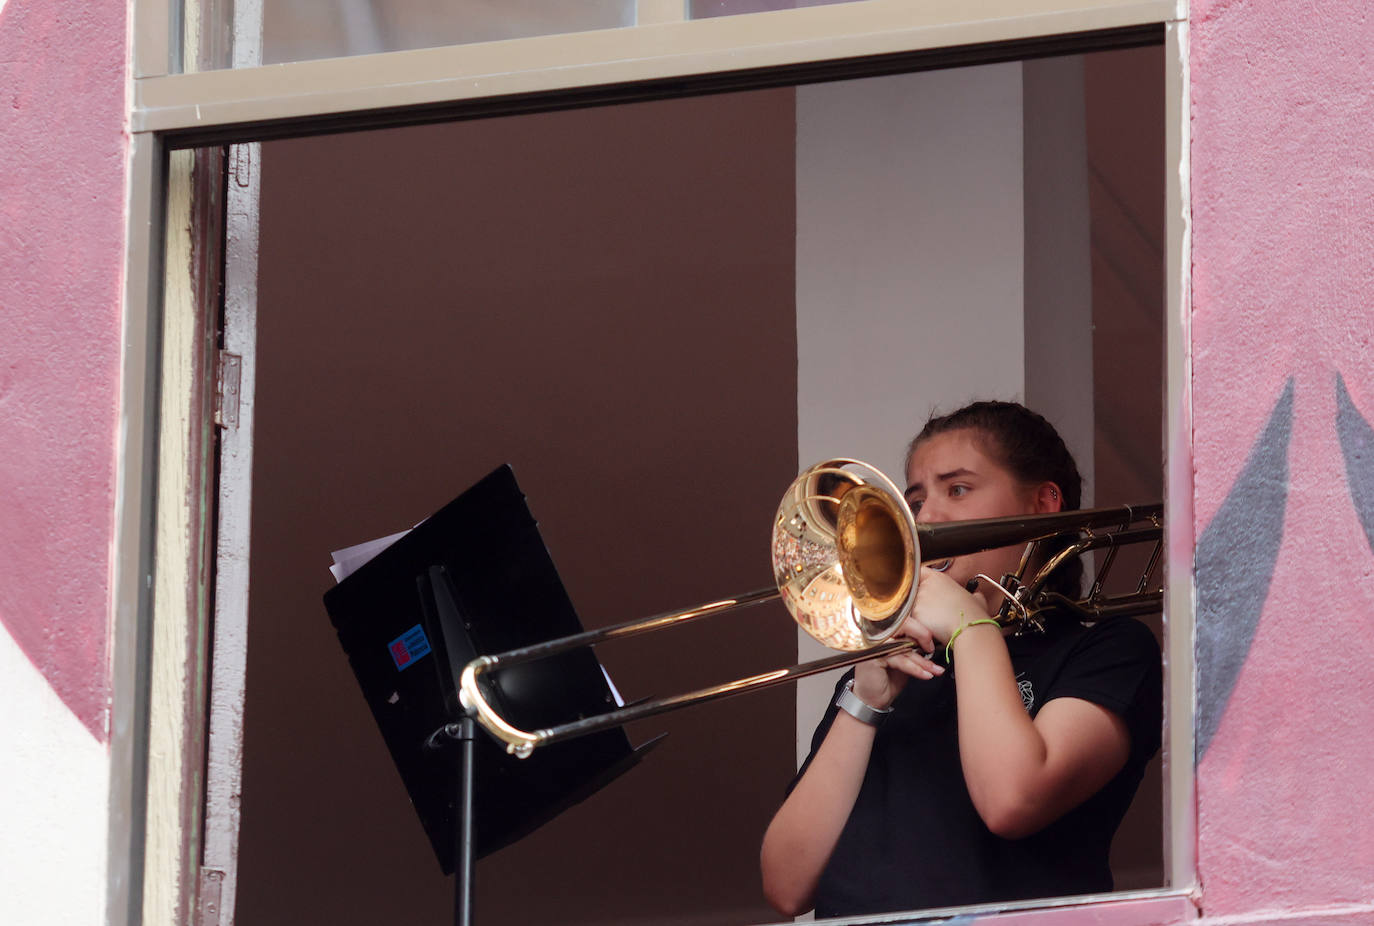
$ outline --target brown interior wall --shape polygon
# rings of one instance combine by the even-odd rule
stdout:
[[[1157,501],[1161,499],[1164,449],[1164,221],[1165,217],[1164,50],[1158,46],[1084,56],[1091,252],[1096,505]],[[1148,770],[1113,848],[1113,867],[1118,889],[1157,887],[1163,883],[1161,762],[1157,757]],[[1112,575],[1134,581],[1145,550],[1122,554]],[[1162,637],[1158,615],[1143,619]]]
[[[779,494],[796,472],[793,92],[784,90],[271,143],[264,147],[250,618],[238,911],[240,924],[447,922],[451,897],[320,603],[330,550],[400,529],[425,516],[500,462],[511,461],[583,622],[592,627],[769,584],[768,529]],[[717,923],[772,919],[757,888],[757,843],[793,769],[794,693],[783,689],[646,721],[629,731],[635,743],[663,729],[672,734],[644,765],[532,836],[478,864],[477,903],[482,923]],[[689,633],[624,643],[602,655],[626,697],[671,691],[791,662],[796,631],[781,609],[720,619]]]
[[[1086,100],[1095,342],[1094,379],[1099,411],[1096,420],[1096,466],[1099,485],[1110,485],[1113,497],[1158,499],[1162,490],[1164,327],[1164,199],[1166,178],[1164,148],[1164,56],[1161,47],[1144,48],[1085,56]]]

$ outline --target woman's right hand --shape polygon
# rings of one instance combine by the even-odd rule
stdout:
[[[908,617],[894,638],[914,640],[917,646],[911,650],[860,663],[855,668],[853,691],[867,706],[880,710],[887,708],[903,689],[910,678],[930,679],[943,674],[945,670],[923,654],[935,651],[935,641],[929,629],[912,617]]]
[[[861,787],[874,743],[874,728],[844,714],[837,716],[795,787],[771,822],[761,848],[761,869],[765,896],[780,913],[792,917],[812,908],[817,884],[848,820]],[[896,636],[916,641],[913,650],[856,665],[853,692],[872,708],[887,708],[911,677],[931,679],[945,671],[923,656],[934,649],[935,641],[928,628],[909,617]]]

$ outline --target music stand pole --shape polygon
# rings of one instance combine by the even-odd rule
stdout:
[[[473,926],[475,857],[473,820],[475,781],[475,725],[470,717],[464,716],[460,721],[445,724],[429,736],[424,747],[427,752],[442,751],[457,742],[459,749],[459,774],[454,778],[455,793],[453,797],[454,827],[453,840],[454,898],[453,923],[457,926]]]
[[[475,761],[474,742],[475,734],[474,721],[469,717],[464,717],[454,725],[457,729],[451,733],[460,743],[460,771],[455,809],[457,814],[457,823],[455,827],[454,926],[473,926],[473,889],[475,862],[473,835]]]

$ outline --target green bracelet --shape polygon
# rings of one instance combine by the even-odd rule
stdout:
[[[947,665],[951,659],[951,649],[954,642],[957,638],[966,628],[982,624],[991,624],[997,626],[1001,626],[998,622],[991,618],[986,618],[962,623],[951,636],[947,643],[946,648],[945,658]]]

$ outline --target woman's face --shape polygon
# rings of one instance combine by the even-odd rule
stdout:
[[[918,522],[938,522],[1008,516],[1046,510],[1050,490],[1021,484],[1012,473],[984,453],[974,430],[963,429],[938,434],[917,444],[908,462],[906,498]],[[980,572],[997,580],[1017,568],[1024,545],[1016,545],[927,564],[946,573],[963,585]],[[1000,594],[985,590],[990,608],[998,607]]]

